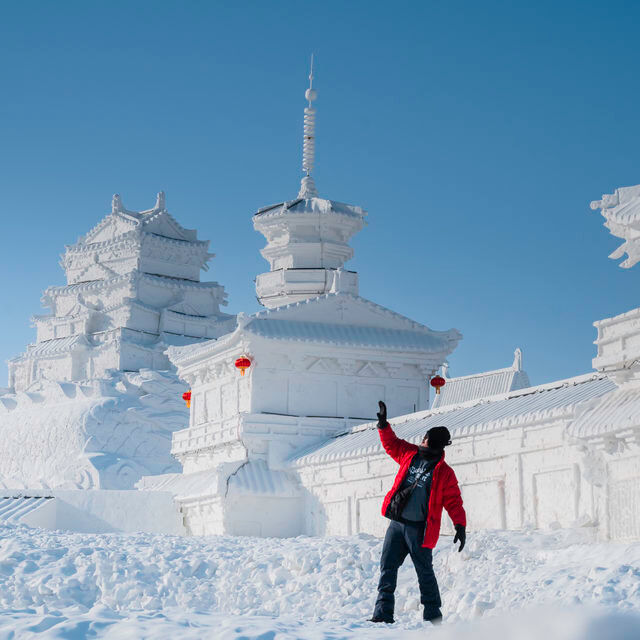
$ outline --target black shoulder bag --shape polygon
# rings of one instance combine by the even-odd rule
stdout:
[[[402,513],[412,493],[415,489],[420,479],[429,472],[433,470],[428,468],[416,477],[416,479],[412,485],[403,489],[398,490],[391,499],[385,514],[386,517],[393,520],[399,521]]]

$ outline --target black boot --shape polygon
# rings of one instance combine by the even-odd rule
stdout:
[[[438,609],[430,609],[428,610],[425,608],[423,616],[424,621],[430,622],[434,625],[438,625],[442,624],[443,617],[441,611]]]
[[[391,618],[386,618],[375,615],[370,619],[367,620],[370,621],[368,622],[393,624],[395,619]]]

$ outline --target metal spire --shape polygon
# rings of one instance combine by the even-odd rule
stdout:
[[[302,167],[305,174],[301,181],[301,185],[298,198],[308,198],[317,197],[318,193],[313,179],[311,175],[315,159],[315,116],[316,112],[312,104],[317,97],[317,93],[313,86],[313,65],[314,57],[312,53],[309,80],[309,86],[305,93],[305,97],[308,101],[308,105],[304,110],[304,128],[303,151],[303,158]]]

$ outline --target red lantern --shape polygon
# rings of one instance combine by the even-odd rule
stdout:
[[[251,361],[248,357],[242,356],[244,357],[238,358],[235,362],[235,367],[241,371],[241,375],[244,376],[246,371],[251,365]]]
[[[191,392],[190,390],[182,394],[182,398],[185,402],[187,408],[190,408],[191,404]]]
[[[436,394],[440,394],[440,390],[446,383],[445,379],[439,375],[435,375],[437,376],[432,377],[430,382],[431,386],[435,388],[436,392]]]

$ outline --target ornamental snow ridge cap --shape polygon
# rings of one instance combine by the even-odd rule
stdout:
[[[123,274],[104,280],[94,280],[72,284],[51,286],[47,287],[43,292],[43,296],[49,296],[53,294],[60,294],[100,288],[114,288],[127,283],[131,282],[136,279],[137,272],[133,271],[128,273]]]
[[[258,217],[264,219],[270,217],[274,217],[289,212],[293,214],[306,215],[313,214],[347,216],[362,219],[367,215],[367,211],[360,206],[317,197],[307,198],[298,198],[291,200],[281,202],[260,208],[253,216],[254,219]],[[294,211],[299,204],[310,202],[312,207],[308,210]],[[322,207],[314,208],[315,203],[322,203]]]
[[[141,244],[143,235],[147,241],[169,244],[173,244],[187,249],[193,253],[199,251],[203,248],[207,249],[211,240],[183,240],[160,235],[138,228],[134,228],[112,239],[92,243],[78,242],[73,244],[65,245],[65,252],[70,254],[85,253],[118,247],[124,245],[128,245],[132,246]],[[209,254],[211,258],[216,254]]]
[[[145,212],[141,212],[141,215],[149,216],[141,219],[141,223],[145,226],[162,216],[167,218],[170,223],[179,234],[185,236],[183,241],[192,242],[196,241],[197,235],[197,229],[188,229],[184,227],[165,209],[162,210]],[[195,237],[192,239],[188,238],[191,234]]]
[[[465,376],[455,376],[449,377],[444,375],[447,384],[454,382],[460,382],[480,378],[485,378],[493,376],[497,376],[502,374],[523,372],[523,370],[515,367],[515,361],[512,365],[498,369],[464,375]]]
[[[84,234],[78,237],[76,244],[86,244],[87,239],[93,234],[97,233],[103,229],[104,227],[111,223],[112,219],[117,215],[113,211],[109,213]],[[133,228],[137,227],[137,219],[130,216],[120,216],[122,220],[128,223]]]
[[[35,314],[31,316],[32,321],[39,320],[43,321],[50,320],[67,320],[76,319],[87,316],[93,313],[98,314],[102,314],[111,312],[121,308],[127,308],[134,306],[143,309],[160,313],[166,308],[152,306],[134,298],[124,298],[124,299],[107,306],[96,308],[88,305],[83,301],[78,301],[78,304],[81,308],[77,310],[74,306],[73,313],[68,313],[63,316],[59,316],[52,314]]]
[[[246,333],[256,334],[249,327],[253,320],[272,318],[280,312],[308,305],[320,304],[325,300],[339,297],[349,299],[390,317],[400,319],[409,324],[416,333],[446,340],[451,345],[456,346],[463,336],[456,328],[442,331],[435,331],[400,314],[359,296],[344,292],[329,293],[280,306],[272,309],[266,309],[247,316],[239,313],[237,317],[238,324],[233,331],[218,338],[209,340],[204,343],[178,347],[172,346],[165,352],[173,363],[185,366],[194,361],[209,355],[228,346],[234,338]]]
[[[428,409],[423,411],[396,417],[389,420],[390,425],[400,426],[433,417],[446,415],[460,410],[512,400],[522,397],[570,387],[576,387],[583,384],[606,380],[610,382],[612,389],[602,392],[600,396],[613,392],[618,386],[605,375],[598,373],[589,373],[516,391],[488,396],[436,409]],[[369,422],[332,436],[327,440],[307,447],[292,454],[287,460],[291,467],[301,467],[307,464],[334,461],[355,457],[368,453],[383,453],[382,447],[379,442],[365,446],[329,453],[313,453],[317,450],[342,437],[377,429],[377,422]],[[506,428],[520,426],[541,420],[560,417],[570,414],[583,403],[590,402],[591,398],[580,398],[571,403],[547,409],[527,412],[517,415],[464,425],[456,429],[453,434],[457,437],[502,430]],[[414,438],[417,444],[420,438]]]
[[[121,205],[121,199],[119,199],[120,204],[120,208],[114,210],[112,204],[112,210],[86,233],[78,238],[77,244],[86,242],[87,238],[98,232],[105,226],[111,223],[112,219],[117,217],[134,227],[144,225],[156,219],[161,215],[166,217],[179,234],[185,236],[184,240],[191,242],[195,241],[195,239],[190,240],[187,236],[193,234],[197,234],[197,230],[184,228],[169,212],[164,205],[159,208],[156,206],[150,209],[141,211],[132,211],[128,210]]]
[[[93,347],[82,333],[74,335],[60,338],[54,338],[39,342],[28,344],[24,352],[10,359],[9,362],[21,362],[30,359],[35,355],[39,355],[44,357],[49,356],[53,357],[58,354],[78,349],[85,349]]]
[[[433,415],[446,414],[456,410],[475,406],[485,404],[497,402],[554,390],[583,384],[594,381],[609,378],[605,373],[593,372],[551,382],[541,384],[520,389],[474,399],[464,402],[446,406],[435,409],[429,409],[413,414],[408,414],[414,419],[419,419]],[[408,416],[400,416],[389,421],[394,424],[400,424],[409,420]],[[364,425],[358,425],[354,430],[363,430],[368,427]]]
[[[213,352],[229,348],[234,342],[241,339],[244,329],[244,325],[238,324],[232,331],[217,338],[206,339],[205,341],[189,345],[179,346],[169,346],[164,352],[169,358],[172,363],[187,366],[193,362],[208,356]],[[226,321],[234,320],[234,316],[230,314]],[[237,323],[237,316],[235,316],[236,321]]]
[[[413,330],[421,333],[433,335],[440,337],[447,338],[449,342],[458,342],[463,338],[463,334],[458,330],[454,328],[441,331],[431,329],[427,326],[417,322],[401,314],[360,296],[346,292],[329,292],[321,295],[290,303],[269,309],[265,309],[257,312],[248,317],[251,319],[260,319],[270,317],[282,311],[297,308],[306,305],[320,304],[325,300],[338,297],[348,299],[360,304],[389,317],[399,319],[409,324]]]
[[[593,322],[593,326],[597,328],[609,326],[621,323],[631,318],[640,316],[640,308],[635,308],[628,311],[609,318],[606,318],[599,320]],[[615,338],[611,338],[611,341],[619,339],[620,338],[616,336]]]
[[[203,282],[146,273],[134,269],[133,271],[104,280],[95,280],[65,285],[47,287],[43,293],[43,296],[52,294],[87,290],[105,288],[114,288],[123,284],[131,283],[139,279],[143,279],[159,281],[165,283],[172,288],[221,289],[224,287],[216,281],[209,281]]]

